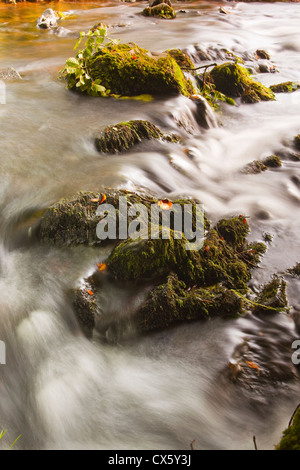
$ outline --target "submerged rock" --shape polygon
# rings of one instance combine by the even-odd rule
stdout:
[[[275,98],[274,93],[267,87],[251,78],[249,72],[243,67],[237,63],[228,63],[230,62],[214,67],[209,74],[209,79],[214,85],[218,91],[230,97],[241,97],[242,101],[246,103],[253,103],[261,101],[274,100]]]
[[[139,47],[135,44],[115,44],[104,47],[91,58],[88,62],[87,67],[92,78],[97,81],[114,95],[131,96],[144,94],[159,95],[175,95],[182,94],[188,97],[196,93],[190,80],[186,79],[181,69],[176,61],[168,54],[162,54],[158,56],[154,56],[148,51]],[[72,76],[68,76],[68,81],[75,78]]]
[[[120,123],[115,125],[109,126],[100,134],[100,136],[95,138],[95,145],[98,151],[104,153],[116,153],[125,151],[132,147],[144,139],[161,139],[170,142],[179,142],[180,138],[178,136],[165,134],[156,126],[148,121],[136,120]]]

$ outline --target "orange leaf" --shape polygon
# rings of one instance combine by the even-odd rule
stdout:
[[[97,263],[97,264],[99,271],[104,271],[106,269],[107,265],[104,263]]]
[[[260,367],[256,364],[253,362],[249,361],[245,361],[247,365],[251,368],[256,369],[259,371],[260,371]]]
[[[169,210],[172,206],[173,205],[171,201],[167,199],[163,199],[165,200],[159,200],[157,204],[164,210]]]
[[[101,205],[106,199],[106,195],[104,193],[100,202]]]
[[[88,294],[92,296],[93,295],[94,295],[92,291],[91,290],[87,290]]]
[[[210,250],[210,247],[209,246],[205,246],[205,250],[208,251]]]

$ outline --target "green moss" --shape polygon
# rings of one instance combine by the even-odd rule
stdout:
[[[141,48],[135,44],[121,44],[117,45],[109,45],[93,56],[88,63],[88,70],[94,81],[99,79],[99,83],[113,94],[118,95],[132,96],[144,94],[159,95],[182,94],[186,96],[190,96],[195,92],[190,81],[186,79],[176,61],[168,54],[155,57],[150,54],[147,50]]]
[[[300,450],[300,409],[298,409],[295,414],[292,421],[291,425],[283,432],[283,435],[280,442],[275,448],[275,450]]]
[[[183,235],[172,231],[170,239],[151,239],[127,240],[120,243],[113,250],[107,261],[108,270],[118,279],[127,280],[134,280],[151,279],[165,276],[171,272],[175,272],[179,278],[189,285],[210,286],[223,281],[228,287],[247,290],[246,284],[251,277],[250,269],[256,256],[261,254],[262,250],[256,250],[252,247],[245,249],[245,238],[249,230],[248,225],[244,218],[235,217],[229,220],[224,219],[218,223],[215,229],[210,229],[206,236],[203,247],[199,250],[186,250],[186,240]],[[253,251],[252,258],[247,252]],[[176,239],[176,234],[183,237]]]
[[[258,49],[257,51],[256,49],[256,54],[258,58],[268,60],[270,60],[270,55],[264,50],[262,50]]]
[[[98,151],[104,153],[116,153],[128,150],[130,148],[144,139],[160,139],[172,142],[178,142],[180,138],[174,135],[169,135],[163,134],[157,126],[148,121],[136,120],[120,123],[112,126],[108,126],[101,134],[100,136],[95,138],[95,144]]]
[[[263,160],[263,164],[269,168],[278,168],[282,166],[282,163],[280,157],[276,155],[271,155]]]
[[[287,270],[288,274],[292,275],[294,277],[300,277],[300,262],[298,262],[294,267],[290,268]]]
[[[288,303],[286,295],[286,289],[287,285],[284,279],[275,275],[272,280],[266,284],[265,284],[255,300],[256,303],[258,304],[254,310],[255,313],[266,312],[271,310],[271,309],[284,311],[287,307]],[[267,307],[265,309],[263,305]]]
[[[240,65],[236,63],[228,63],[230,62],[221,65],[215,66],[209,74],[209,78],[215,86],[218,91],[232,97],[241,97],[243,102],[252,103],[264,100],[274,100],[275,96],[271,90],[260,83],[252,79],[248,71]]]
[[[133,317],[133,321],[136,328],[141,332],[147,332],[168,327],[177,323],[185,321],[206,320],[212,317],[219,316],[233,316],[239,314],[242,310],[242,301],[236,294],[223,286],[217,285],[210,288],[197,288],[187,289],[186,283],[181,282],[175,274],[171,273],[167,278],[166,282],[154,288],[148,295],[146,299]]]
[[[166,3],[160,3],[160,4],[145,8],[142,12],[142,15],[147,17],[151,16],[152,17],[156,17],[166,19],[172,19],[176,17],[176,13],[172,6],[171,6]]]
[[[280,83],[275,85],[271,85],[270,88],[274,93],[288,93],[293,92],[300,88],[300,83],[298,82],[287,81],[287,82]]]
[[[216,229],[221,237],[223,237],[226,242],[235,247],[244,245],[246,237],[249,232],[249,226],[247,221],[244,216],[240,215],[240,216],[227,219],[222,219],[216,224]]]
[[[195,68],[195,66],[193,62],[186,52],[183,51],[179,49],[169,49],[167,52],[177,63],[180,67],[181,68],[185,69],[189,69],[191,70]]]
[[[99,220],[95,213],[98,205],[90,203],[91,199],[99,196],[95,193],[81,193],[70,199],[63,199],[48,209],[42,217],[38,233],[39,240],[50,244],[65,245],[89,244],[100,243],[96,236],[96,226]]]

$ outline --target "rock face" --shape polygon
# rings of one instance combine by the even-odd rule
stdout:
[[[90,75],[94,80],[99,80],[100,84],[110,91],[111,94],[127,96],[132,96],[144,94],[159,95],[175,95],[182,94],[186,96],[191,96],[195,91],[190,81],[186,79],[181,69],[176,61],[169,54],[164,54],[155,57],[148,51],[139,47],[135,44],[120,44],[118,45],[109,45],[94,55],[87,64]]]
[[[52,28],[57,27],[57,21],[59,18],[59,16],[53,9],[49,8],[44,11],[42,15],[38,18],[37,23],[37,27],[38,27],[42,29],[48,29]]]
[[[99,137],[95,138],[95,144],[98,151],[102,153],[116,153],[123,152],[127,150],[144,139],[161,139],[166,141],[177,142],[179,141],[179,137],[172,135],[167,135],[161,132],[160,129],[148,121],[134,120],[135,121],[124,122],[112,126],[108,126],[100,135]]]
[[[230,97],[241,97],[242,101],[246,103],[253,103],[261,101],[274,100],[275,98],[274,94],[271,89],[252,79],[246,69],[237,63],[228,63],[230,62],[214,67],[209,74],[209,79],[214,85],[218,91]]]

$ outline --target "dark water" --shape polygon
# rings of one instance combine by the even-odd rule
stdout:
[[[300,93],[277,95],[277,101],[252,105],[222,106],[218,113],[209,117],[209,129],[200,128],[194,118],[195,106],[184,97],[143,102],[83,97],[67,91],[56,75],[67,57],[74,55],[73,46],[78,33],[100,21],[110,25],[109,35],[124,42],[132,41],[150,50],[160,52],[173,47],[187,48],[192,55],[197,47],[210,52],[213,61],[225,58],[223,48],[250,59],[257,49],[267,49],[278,72],[256,75],[266,85],[300,78],[299,54],[300,50],[299,9],[298,4],[225,3],[228,15],[220,14],[217,3],[177,3],[176,10],[183,10],[174,21],[161,21],[137,16],[146,3],[95,2],[90,4],[51,4],[52,8],[70,13],[58,34],[36,29],[36,21],[46,5],[0,5],[0,67],[12,66],[21,74],[23,81],[6,82],[6,105],[0,105],[1,176],[0,193],[0,339],[6,342],[7,365],[0,365],[0,427],[8,431],[0,443],[3,449],[21,434],[14,448],[27,449],[72,448],[91,449],[188,449],[194,439],[196,449],[253,449],[252,435],[256,436],[259,448],[273,449],[299,400],[299,381],[286,371],[291,369],[292,341],[298,337],[293,319],[285,314],[263,319],[246,318],[228,322],[218,321],[182,326],[144,338],[137,338],[128,344],[105,345],[95,336],[92,341],[85,339],[76,328],[73,311],[66,301],[65,291],[89,273],[92,264],[108,253],[80,247],[71,249],[47,249],[31,243],[23,220],[27,215],[79,190],[99,190],[110,187],[144,190],[159,196],[187,195],[200,198],[213,221],[227,215],[245,212],[249,217],[252,239],[261,240],[264,233],[272,233],[273,241],[259,269],[255,270],[252,283],[255,287],[299,261],[300,236],[300,162],[286,157],[281,168],[256,175],[241,174],[240,170],[249,162],[277,152],[292,152],[292,139],[299,131]],[[171,144],[141,146],[125,156],[104,157],[97,154],[92,144],[92,136],[107,125],[130,119],[149,119],[165,130],[182,134],[186,151]],[[238,386],[227,376],[227,363],[240,357],[246,344],[256,362],[277,372],[276,381],[250,376],[248,385]],[[299,281],[289,279],[288,292],[293,314],[299,309]],[[106,293],[106,304],[121,307],[113,290]],[[178,127],[180,122],[187,122],[187,128]]]

